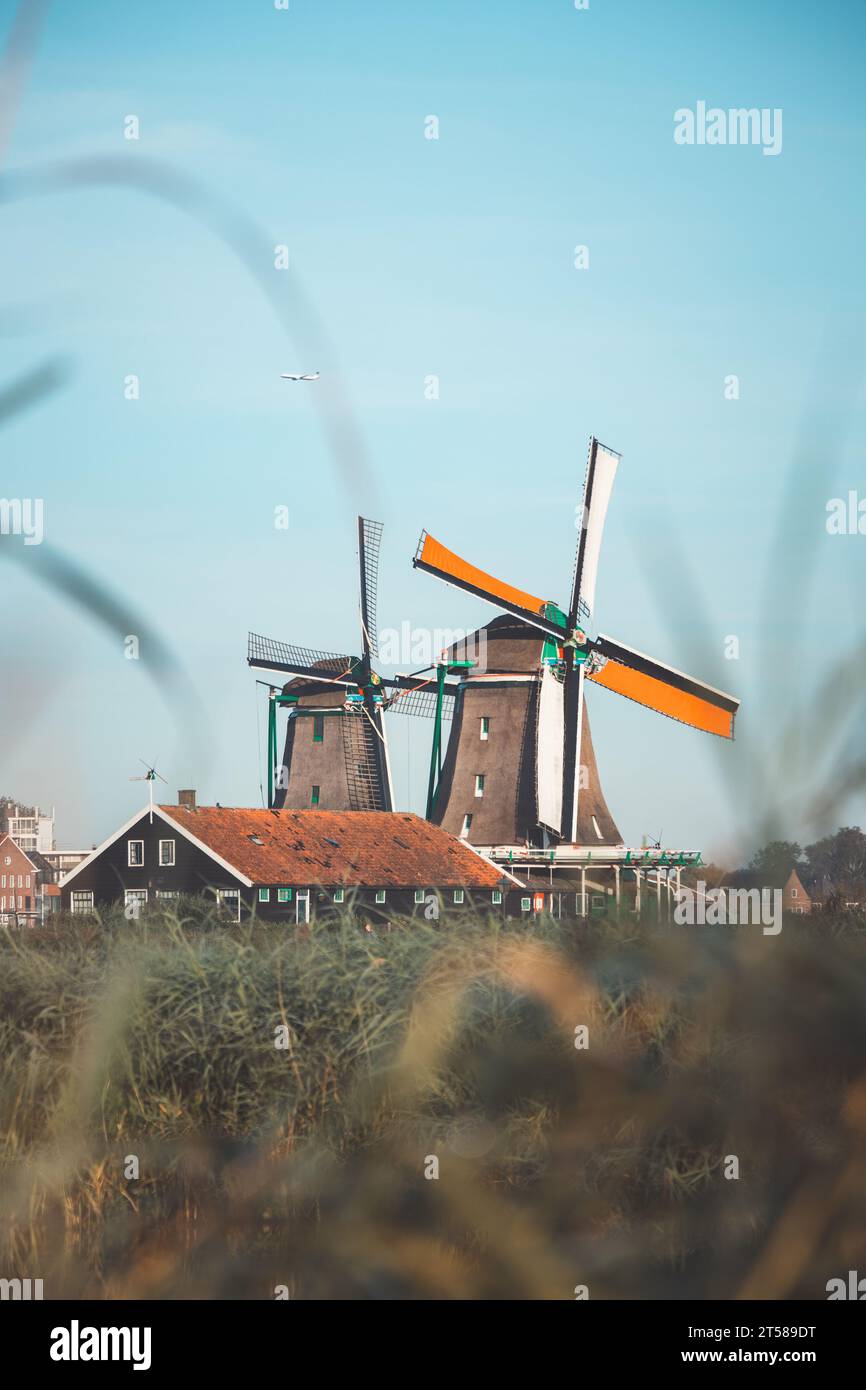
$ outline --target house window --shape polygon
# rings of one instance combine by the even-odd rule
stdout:
[[[92,891],[72,891],[70,905],[73,914],[83,914],[92,912],[94,904],[94,896]]]
[[[460,838],[467,838],[469,834],[472,822],[472,815],[469,814],[464,815],[463,823],[460,834]]]
[[[159,840],[159,864],[162,866],[174,866],[175,862],[175,839]]]
[[[502,892],[499,890],[493,890],[491,896],[492,903],[495,905],[500,905],[502,902]]]
[[[489,738],[490,726],[490,717],[482,717],[480,723],[480,740],[485,741]]]
[[[521,897],[521,912],[527,912],[531,911],[532,903],[530,897]]]
[[[385,903],[386,899],[386,894],[385,890],[377,890],[375,895],[375,899],[376,903]]]
[[[6,876],[4,873],[0,879],[0,887],[6,889]]]
[[[233,916],[235,920],[240,921],[240,895],[239,890],[218,890],[217,895],[217,902],[229,913]]]
[[[288,903],[292,901],[292,888],[278,888],[277,893],[277,900],[281,903]]]
[[[425,894],[424,889],[415,889],[414,900],[416,904],[423,904],[425,900]]]
[[[144,840],[128,840],[128,866],[137,867],[143,866],[144,862]]]
[[[258,901],[261,903],[270,901],[270,889],[266,887],[260,887],[258,890]]]
[[[324,715],[318,714],[313,716],[313,741],[317,743],[323,742],[324,734]]]
[[[23,885],[22,876],[20,873],[18,876],[17,883],[17,885],[20,889]]]
[[[25,877],[25,882],[24,886],[29,889],[31,885],[30,876],[28,873]],[[796,889],[794,894],[796,897]]]
[[[597,820],[594,814],[591,818],[594,831],[595,831],[596,836],[599,840],[603,839],[603,835]]]
[[[125,905],[146,903],[148,898],[148,889],[127,889],[125,892]]]
[[[463,904],[464,900],[464,889],[455,889],[453,892],[453,902],[456,904]]]
[[[343,903],[345,898],[345,893],[343,888],[334,889],[333,899],[334,903]]]
[[[475,797],[482,797],[484,792],[485,778],[484,774],[476,774],[475,779]]]
[[[798,895],[798,891],[796,887],[792,887],[791,894],[792,898],[796,898]]]
[[[156,890],[156,899],[176,899],[179,895],[178,891]]]
[[[311,791],[311,806],[315,807],[319,805],[320,795],[320,787],[317,785],[313,785]]]

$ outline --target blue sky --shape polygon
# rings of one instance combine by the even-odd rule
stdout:
[[[471,627],[491,616],[484,605],[410,569],[422,526],[485,568],[530,589],[567,599],[587,439],[591,432],[624,454],[608,519],[597,598],[599,629],[743,697],[733,749],[596,690],[589,709],[605,790],[622,832],[729,855],[747,845],[768,788],[787,834],[807,839],[824,827],[811,805],[834,765],[864,757],[862,719],[835,723],[778,751],[784,723],[860,638],[866,536],[827,536],[825,502],[866,486],[862,376],[866,10],[857,3],[611,3],[393,4],[234,3],[132,7],[93,1],[50,9],[6,159],[9,174],[95,155],[129,162],[130,182],[31,196],[14,179],[0,219],[4,306],[33,309],[32,323],[0,333],[0,384],[58,351],[74,364],[69,387],[2,431],[2,494],[45,498],[46,539],[126,597],[178,652],[208,714],[206,723],[109,638],[17,565],[1,572],[6,649],[24,655],[5,665],[0,790],[57,807],[59,843],[90,845],[133,812],[142,789],[127,782],[139,759],[157,757],[171,788],[197,786],[201,800],[259,805],[256,687],[244,660],[247,628],[314,647],[356,648],[354,518],[359,509],[385,521],[379,626]],[[191,177],[256,224],[264,289],[214,230],[133,186],[149,160]],[[782,109],[783,149],[775,158],[752,146],[682,147],[673,143],[674,111],[697,103]],[[398,802],[420,809],[430,726],[391,719]],[[312,392],[344,390],[369,466],[333,450]],[[828,813],[833,824],[865,821],[862,790]],[[280,382],[279,371],[322,368],[328,380],[307,389]],[[290,271],[272,269],[272,247],[290,247]],[[302,295],[324,330],[321,339],[298,312]],[[141,399],[124,400],[124,377],[140,377]],[[290,506],[289,531],[273,528],[277,505]],[[139,117],[140,140],[122,138],[127,115]],[[589,269],[574,270],[575,245],[589,246]],[[424,399],[428,375],[440,376],[440,399]],[[740,377],[740,399],[724,399],[729,374]],[[428,115],[439,117],[439,140],[423,138]],[[739,659],[725,659],[727,636],[739,637]]]

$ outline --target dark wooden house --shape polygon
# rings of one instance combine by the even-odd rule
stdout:
[[[511,904],[519,913],[526,890],[519,880],[437,826],[409,813],[230,808],[197,805],[189,792],[184,804],[155,806],[138,813],[64,878],[61,887],[63,909],[80,914],[120,901],[127,905],[156,903],[183,895],[208,894],[235,920],[253,913],[269,921],[302,924],[323,913],[352,909],[372,923],[418,914],[432,919],[470,907],[504,914]]]

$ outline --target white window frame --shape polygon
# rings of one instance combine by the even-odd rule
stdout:
[[[342,888],[335,888],[333,895],[333,902],[336,904],[342,904],[345,900],[345,890]]]
[[[796,887],[792,887],[791,894],[792,898],[797,898],[798,895],[798,891]]]
[[[502,902],[502,890],[492,890],[491,899],[493,905],[500,905]]]
[[[71,890],[70,901],[70,911],[75,915],[85,915],[94,911],[94,894],[92,890]]]
[[[456,905],[462,905],[465,900],[465,894],[463,889],[455,889],[453,892],[453,903]]]
[[[481,773],[475,773],[475,787],[474,794],[476,798],[480,798],[484,796],[485,780],[485,774]]]
[[[155,895],[156,899],[172,899],[177,898],[180,896],[178,891],[174,890],[156,890]]]
[[[472,813],[465,813],[460,834],[460,839],[467,839],[471,830],[472,820]]]
[[[532,912],[532,896],[529,897],[521,897],[521,912]]]
[[[375,892],[375,900],[376,904],[384,904],[386,901],[386,890],[380,889]]]
[[[174,867],[176,862],[176,842],[174,838],[168,839],[159,839],[159,867]],[[163,860],[163,849],[164,845],[170,847],[171,858],[168,860]]]
[[[425,901],[425,891],[422,887],[421,889],[416,889],[414,895],[414,900],[415,904],[423,904]]]
[[[480,722],[480,741],[487,741],[489,737],[490,717],[482,716]]]
[[[145,903],[148,901],[148,889],[136,888],[131,889],[126,889],[124,895],[124,905],[127,906],[132,902]]]
[[[278,903],[286,904],[290,904],[293,898],[292,889],[289,887],[281,887],[277,889],[277,899]]]
[[[270,887],[258,887],[258,903],[270,903]]]
[[[307,888],[302,889],[300,888],[295,891],[295,901],[296,923],[305,925],[309,923],[310,919],[310,890]]]
[[[128,867],[144,867],[144,839],[130,839],[127,841],[128,863]],[[134,862],[132,856],[132,847],[138,844],[141,848],[141,858],[139,862]]]
[[[595,815],[591,816],[592,823],[596,836],[599,840],[603,840],[603,833],[600,828]]]

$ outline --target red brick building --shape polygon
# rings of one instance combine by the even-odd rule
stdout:
[[[812,909],[812,899],[799,876],[796,869],[792,869],[787,881],[783,889],[782,905],[785,912],[792,912],[799,915],[810,913]]]
[[[0,918],[8,919],[12,913],[18,919],[25,916],[35,920],[39,911],[37,900],[39,883],[37,868],[25,852],[19,847],[8,833],[0,841]]]

